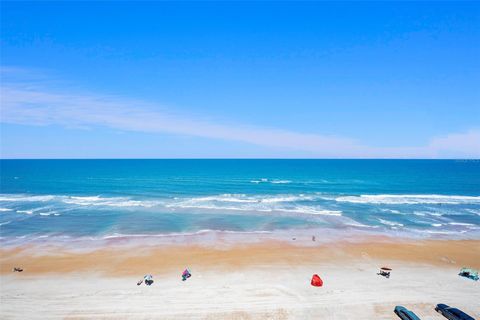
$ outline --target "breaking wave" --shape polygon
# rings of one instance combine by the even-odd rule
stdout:
[[[387,225],[393,227],[402,227],[405,225],[401,223],[400,223],[387,220],[382,219],[378,219],[382,224]]]
[[[49,213],[39,213],[39,215],[44,216],[52,216],[50,215],[56,216],[60,216],[60,214],[58,213],[53,212]]]
[[[103,239],[103,240],[123,238],[151,238],[158,237],[162,238],[167,237],[176,237],[181,236],[186,237],[199,235],[219,233],[228,234],[237,234],[241,235],[256,234],[271,234],[273,231],[239,231],[219,230],[207,229],[203,229],[193,232],[184,232],[180,233],[176,232],[172,233],[152,234],[144,233],[146,234],[128,234],[116,233],[105,235],[100,238],[90,238],[93,240]]]
[[[29,215],[33,214],[33,210],[18,210],[15,212],[25,214],[29,214]]]
[[[445,195],[437,195],[433,194],[429,195],[396,195],[384,194],[382,195],[371,195],[349,196],[341,196],[334,199],[338,202],[345,202],[365,204],[449,204],[453,205],[458,204],[480,204],[480,196],[467,196]]]
[[[85,216],[90,222],[103,223],[104,214],[110,217],[122,216],[122,219],[113,219],[109,230],[120,232],[126,226],[136,219],[152,221],[146,229],[132,227],[136,233],[141,234],[155,228],[175,231],[184,229],[188,231],[197,228],[215,228],[220,227],[229,230],[256,228],[260,231],[275,228],[292,229],[307,226],[314,226],[339,228],[346,227],[373,228],[384,231],[409,232],[416,229],[435,232],[465,231],[473,235],[480,226],[480,196],[440,195],[431,194],[403,195],[384,194],[380,195],[344,195],[315,192],[307,192],[302,189],[298,192],[265,194],[253,193],[184,194],[179,196],[167,195],[160,197],[145,196],[69,195],[56,195],[0,194],[1,216],[16,221],[21,221],[28,230],[39,228],[51,228],[45,223],[51,220],[61,230],[71,230],[70,219],[81,219]],[[18,233],[13,224],[2,228],[13,234]],[[176,224],[177,219],[181,221],[188,221],[185,228]],[[221,215],[235,215],[234,219],[219,217]],[[362,204],[361,211],[356,204]],[[170,221],[175,221],[170,229]],[[210,214],[208,218],[200,217]],[[248,217],[244,222],[242,216]],[[446,204],[441,207],[435,204]]]
[[[265,212],[272,212],[315,215],[327,215],[338,216],[342,215],[342,211],[337,209],[333,210],[320,206],[312,201],[318,200],[319,196],[301,194],[295,195],[291,194],[263,195],[229,194],[220,194],[218,195],[191,197],[180,197],[166,198],[161,200],[137,199],[125,197],[81,196],[50,195],[46,196],[4,196],[0,197],[0,201],[15,201],[17,205],[26,202],[42,202],[50,201],[49,205],[53,206],[57,210],[63,210],[58,205],[68,205],[76,207],[132,208],[137,207],[149,208],[170,209],[174,210],[183,209],[194,209],[236,211]],[[45,208],[38,208],[34,209],[28,208],[16,212],[30,214]]]
[[[339,210],[328,210],[317,205],[301,205],[300,203],[314,200],[314,197],[300,194],[301,195],[250,196],[243,194],[222,194],[222,195],[203,197],[198,197],[183,199],[175,198],[175,200],[164,205],[169,208],[185,208],[198,209],[221,210],[264,212],[278,212],[323,215],[335,215],[339,216],[343,213]]]
[[[290,180],[273,179],[261,178],[262,179],[254,180],[249,181],[252,183],[258,184],[263,183],[280,184],[288,184],[293,182]]]
[[[452,222],[447,223],[450,225],[459,226],[475,226],[474,224],[468,223]]]
[[[7,195],[3,196],[0,196],[0,201],[11,202],[44,202],[53,200],[56,197],[52,195],[33,196],[23,195]]]
[[[100,206],[123,207],[153,207],[159,203],[153,201],[137,200],[132,200],[128,198],[120,197],[112,197],[88,196],[83,197],[77,196],[73,196],[69,197],[62,197],[61,201],[68,204],[73,204],[83,206]]]
[[[131,207],[152,207],[159,204],[159,201],[139,200],[133,200],[127,197],[112,197],[90,196],[77,196],[55,195],[44,195],[40,196],[34,195],[30,196],[26,195],[5,195],[0,197],[0,202],[11,202],[15,203],[30,202],[58,202],[68,204],[83,206]],[[3,211],[8,211],[11,209],[4,209]],[[25,211],[24,209],[19,211]]]

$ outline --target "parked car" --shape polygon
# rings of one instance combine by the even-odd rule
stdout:
[[[416,314],[402,306],[396,306],[394,310],[394,312],[400,319],[405,320],[420,320]]]
[[[462,311],[456,308],[454,308],[444,304],[437,304],[436,308],[434,309],[448,319],[453,320],[475,320],[475,319]]]

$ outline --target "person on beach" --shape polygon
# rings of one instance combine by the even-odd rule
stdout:
[[[146,275],[145,274],[144,279],[145,284],[149,286],[153,284],[154,280],[153,282],[153,276],[151,275]]]
[[[183,272],[182,275],[182,281],[186,281],[187,279],[191,277],[191,274],[189,270],[188,269],[187,267]]]

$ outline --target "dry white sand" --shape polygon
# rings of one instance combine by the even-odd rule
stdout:
[[[241,268],[221,269],[208,268],[192,269],[193,276],[184,283],[180,278],[181,270],[174,274],[166,273],[156,274],[154,270],[145,270],[145,273],[153,273],[155,282],[151,287],[135,285],[140,277],[118,276],[107,277],[101,274],[71,273],[60,275],[18,273],[1,275],[1,319],[223,319],[397,319],[393,312],[395,305],[402,305],[412,310],[422,319],[446,319],[434,311],[436,303],[445,303],[459,308],[476,318],[480,318],[480,283],[459,277],[457,266],[446,267],[407,263],[397,263],[390,279],[376,275],[378,262],[366,257],[362,260],[350,263],[326,264],[318,263],[305,265],[298,261],[298,268],[280,264]],[[324,286],[320,288],[310,286],[310,279],[313,273],[318,273],[324,281]]]

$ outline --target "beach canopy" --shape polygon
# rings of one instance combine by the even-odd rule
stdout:
[[[311,281],[311,285],[314,286],[319,287],[323,286],[323,280],[316,274],[315,273],[312,277]]]
[[[388,271],[392,271],[392,269],[387,267],[381,267],[381,270]]]
[[[462,268],[460,271],[459,275],[465,277],[469,278],[473,280],[478,281],[479,279],[479,272],[476,270],[469,268]]]

